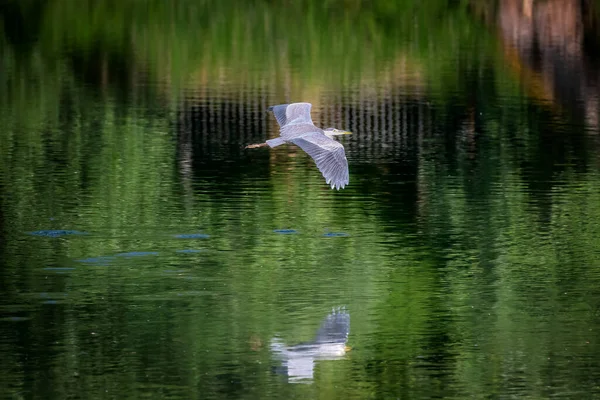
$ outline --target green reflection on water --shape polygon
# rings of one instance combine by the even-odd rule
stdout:
[[[520,83],[502,65],[496,40],[463,3],[431,2],[417,9],[414,2],[350,2],[200,3],[49,1],[4,8],[0,110],[0,207],[2,266],[1,386],[14,396],[42,395],[47,398],[167,396],[187,398],[249,397],[321,397],[325,398],[506,396],[595,395],[598,390],[598,236],[600,175],[595,157],[596,141],[583,135],[569,116],[522,96]],[[360,122],[356,142],[347,142],[352,183],[344,192],[330,192],[308,159],[293,151],[244,153],[242,145],[275,132],[262,107],[288,98],[314,101],[316,112],[328,119],[327,104],[343,103]],[[290,385],[271,369],[276,365],[267,345],[276,335],[289,345],[311,340],[321,320],[337,305],[346,305],[351,315],[350,352],[344,359],[318,363],[314,385]],[[382,112],[375,105],[391,103],[391,116],[432,100],[430,111],[412,111],[395,144],[365,126]],[[8,23],[18,15],[34,23],[28,40],[16,41]],[[90,233],[57,238],[26,235],[41,229],[68,229]],[[294,235],[279,234],[279,229],[294,229]],[[402,154],[384,152],[398,145]],[[305,24],[294,23],[302,13]]]

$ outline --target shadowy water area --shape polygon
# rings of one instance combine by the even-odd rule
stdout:
[[[600,396],[600,58],[600,8],[596,1],[359,1],[96,1],[29,0],[0,2],[0,398],[78,398],[273,399],[286,398],[366,399],[477,398],[595,398]],[[278,137],[278,126],[267,107],[289,102],[311,102],[314,124],[353,132],[340,138],[349,163],[350,183],[342,190],[330,190],[310,157],[295,145],[250,149],[244,146]]]

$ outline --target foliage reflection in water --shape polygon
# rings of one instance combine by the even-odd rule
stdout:
[[[531,9],[512,2],[387,2],[232,2],[108,2],[47,0],[1,5],[0,77],[0,387],[5,398],[339,398],[598,397],[600,376],[600,189],[596,57],[598,9],[590,2],[531,2]],[[342,192],[329,190],[309,156],[294,148],[244,150],[245,145],[277,136],[278,127],[265,111],[269,105],[309,100],[317,126],[342,126],[354,133],[344,140],[352,180]],[[352,313],[352,333],[343,342],[353,349],[334,361],[319,352],[318,338],[301,351],[323,319],[344,326]]]

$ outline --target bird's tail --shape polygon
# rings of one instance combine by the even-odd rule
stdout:
[[[285,140],[284,140],[280,138],[273,138],[275,139],[270,139],[265,142],[272,148],[286,143]]]

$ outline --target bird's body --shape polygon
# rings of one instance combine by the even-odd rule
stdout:
[[[267,145],[272,148],[287,143],[296,144],[312,157],[327,183],[334,189],[344,188],[349,182],[348,164],[343,145],[331,138],[336,135],[348,134],[351,132],[329,128],[325,130],[319,128],[314,125],[310,115],[311,103],[293,103],[291,104],[283,104],[270,107],[268,111],[272,111],[280,127],[280,137],[273,139],[267,140],[265,144],[250,145],[246,148],[261,147]]]

